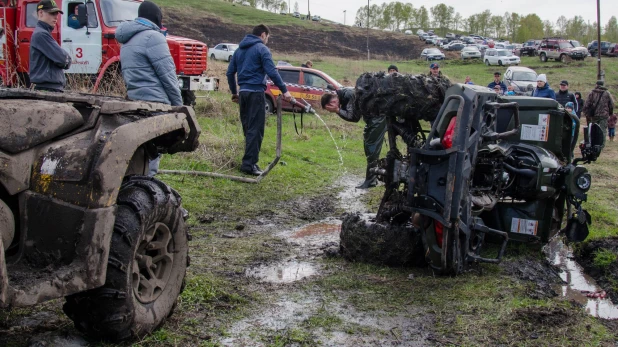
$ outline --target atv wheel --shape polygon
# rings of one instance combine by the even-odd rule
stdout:
[[[73,321],[77,329],[95,338],[116,341],[142,336],[151,332],[161,325],[174,309],[177,298],[181,292],[188,262],[188,236],[181,205],[181,199],[177,192],[165,184],[153,178],[141,176],[130,176],[123,182],[118,197],[116,218],[112,237],[105,284],[99,288],[67,297],[63,310]]]
[[[386,223],[378,223],[356,214],[350,214],[345,217],[342,224],[340,238],[340,248],[343,257],[350,261],[373,263],[383,265],[395,266],[424,265],[424,254],[420,234],[411,227],[405,225],[393,225]]]
[[[196,105],[196,97],[194,91],[188,90],[182,90],[181,93],[183,104],[184,105],[188,106],[193,107]]]

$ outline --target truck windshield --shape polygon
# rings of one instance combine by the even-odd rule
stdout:
[[[563,49],[569,48],[573,48],[573,45],[569,42],[563,42],[559,43],[560,48]]]
[[[128,0],[101,0],[101,10],[104,23],[108,27],[117,27],[120,23],[133,20],[137,18],[138,8],[141,2]]]

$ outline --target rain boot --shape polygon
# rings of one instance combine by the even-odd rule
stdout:
[[[371,167],[367,167],[366,173],[366,177],[365,181],[355,188],[360,189],[368,189],[377,186],[377,178],[375,174],[369,172],[370,168]]]

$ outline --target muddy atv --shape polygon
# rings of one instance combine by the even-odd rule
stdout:
[[[459,274],[470,264],[478,262],[496,263],[501,260],[509,240],[521,242],[547,242],[561,231],[570,241],[583,241],[587,236],[591,217],[582,207],[591,185],[591,176],[584,167],[577,164],[593,162],[600,154],[603,135],[597,125],[584,128],[585,140],[580,144],[581,158],[571,158],[576,146],[572,134],[579,132],[579,119],[570,116],[555,100],[526,97],[501,97],[484,87],[457,84],[442,93],[420,99],[404,88],[413,80],[401,81],[402,77],[367,75],[357,81],[356,93],[371,114],[386,115],[390,149],[372,170],[385,185],[385,192],[374,221],[367,222],[361,238],[353,216],[343,221],[341,237],[342,255],[352,260],[358,260],[358,241],[387,244],[384,233],[376,237],[374,224],[414,233],[423,243],[413,242],[405,252],[423,253],[426,261],[436,273],[448,275]],[[487,240],[499,243],[497,249],[488,257],[481,252]],[[424,119],[431,121],[431,130],[424,130],[419,122]],[[413,90],[423,95],[429,90],[426,83]],[[402,142],[406,148],[403,154],[398,147]],[[416,240],[398,235],[391,238]],[[441,108],[435,108],[440,96]],[[346,230],[346,225],[354,225],[354,229]]]
[[[181,292],[188,262],[187,212],[182,208],[179,194],[163,182],[147,176],[149,159],[159,154],[195,150],[201,130],[192,108],[170,106],[156,103],[128,101],[118,98],[66,93],[46,93],[15,89],[0,89],[0,263],[0,307],[8,308],[28,306],[65,296],[64,312],[74,321],[76,328],[92,337],[115,341],[145,335],[157,328],[170,315]]]

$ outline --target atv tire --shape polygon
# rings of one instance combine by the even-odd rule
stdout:
[[[349,261],[358,262],[364,262],[392,266],[421,266],[425,264],[421,235],[408,225],[393,225],[385,223],[377,223],[362,217],[358,214],[350,214],[345,216],[342,224],[340,238],[340,248],[342,256]]]
[[[173,311],[176,301],[182,290],[188,262],[188,235],[179,194],[168,186],[154,178],[141,176],[130,176],[123,181],[117,200],[117,210],[110,250],[105,284],[101,287],[89,291],[68,296],[64,305],[63,310],[74,322],[76,328],[94,338],[115,341],[144,336],[159,327]]]

